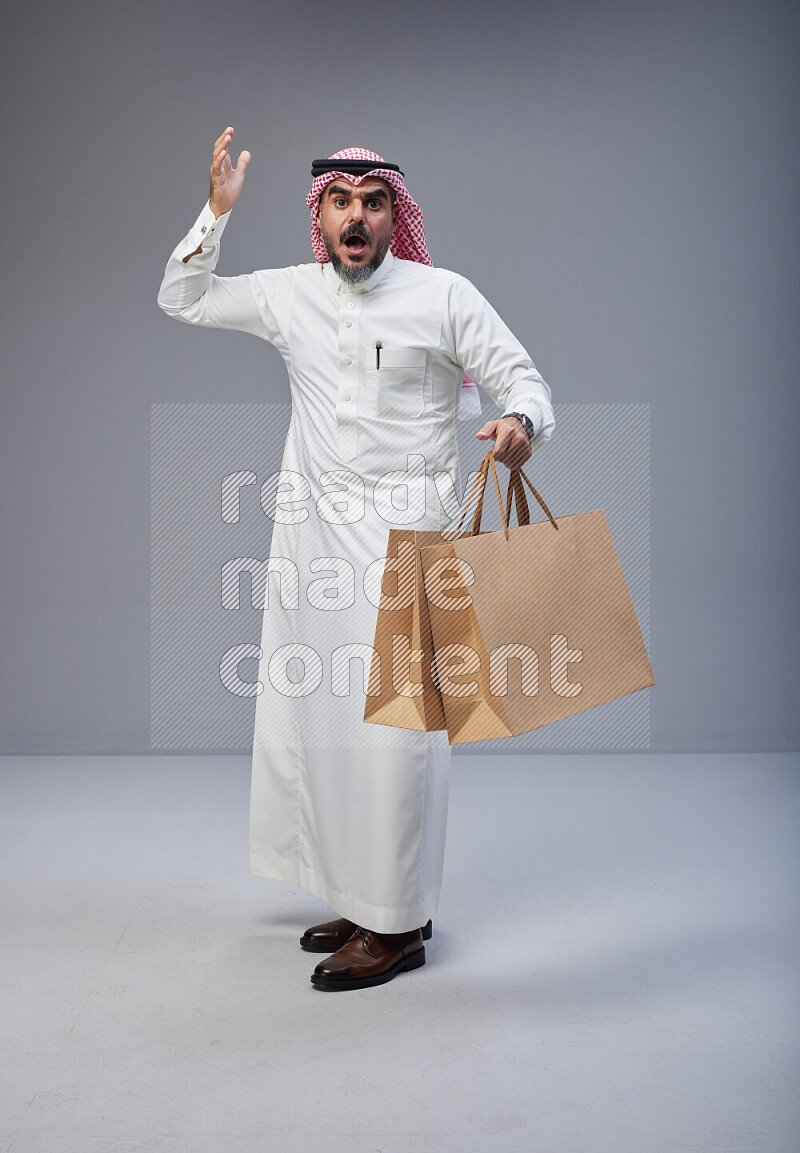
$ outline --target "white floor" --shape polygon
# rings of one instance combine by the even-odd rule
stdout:
[[[0,1151],[15,1153],[480,1153],[796,1153],[800,1149],[797,909],[800,757],[784,755],[455,757],[444,890],[425,966],[374,989],[324,994],[308,982],[319,956],[302,952],[297,941],[305,926],[331,916],[328,906],[289,885],[249,877],[247,866],[248,757],[3,758],[0,762],[3,904],[0,926],[3,1067],[0,1095]]]

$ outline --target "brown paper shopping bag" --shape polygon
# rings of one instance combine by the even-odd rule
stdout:
[[[504,508],[493,455],[489,452],[481,468],[471,534],[421,548],[420,553],[435,659],[435,672],[451,744],[519,735],[648,687],[655,682],[624,576],[603,510],[554,518],[522,470],[512,471]],[[501,532],[479,532],[489,464],[505,526]],[[530,524],[523,479],[547,514],[549,520]],[[512,494],[515,499],[519,527],[508,528]]]
[[[420,562],[420,547],[442,543],[442,534],[435,530],[419,531],[390,528],[364,715],[365,722],[426,731],[442,730],[446,727],[441,698],[436,684],[432,642]]]

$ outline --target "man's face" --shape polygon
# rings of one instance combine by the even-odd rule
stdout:
[[[397,206],[392,204],[393,188],[381,179],[366,177],[357,185],[342,177],[337,177],[323,191],[320,201],[318,222],[331,263],[341,278],[352,285],[368,278],[382,262],[388,250],[397,215]]]

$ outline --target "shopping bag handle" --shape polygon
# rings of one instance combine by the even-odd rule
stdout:
[[[512,471],[509,481],[509,491],[513,482],[515,485],[515,497],[517,490],[517,486],[527,511],[527,500],[525,496],[524,489],[520,482],[520,478],[528,485],[537,501],[549,519],[555,529],[558,530],[558,524],[543,499],[521,468]],[[517,504],[518,518],[519,520],[519,496],[516,496]]]
[[[506,515],[506,521],[510,524],[512,496],[516,510],[517,521],[520,526],[530,524],[530,513],[524,488],[518,471],[514,470],[510,473],[508,485],[505,511]]]
[[[506,541],[508,536],[512,495],[513,495],[519,524],[526,525],[530,523],[530,515],[526,496],[522,483],[522,479],[526,483],[556,530],[558,530],[558,524],[541,496],[521,469],[510,470],[506,503],[504,508],[493,452],[489,451],[485,456],[477,473],[460,519],[455,530],[456,537],[461,531],[461,527],[474,496],[478,495],[469,536],[479,535],[482,516],[483,502],[489,466],[491,465]]]

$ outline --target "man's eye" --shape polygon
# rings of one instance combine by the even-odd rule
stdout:
[[[380,200],[372,200],[368,202],[371,208],[376,209],[380,208],[381,204]]]
[[[342,207],[345,203],[345,202],[344,198],[339,197],[341,198],[335,198],[334,203],[337,207]]]

